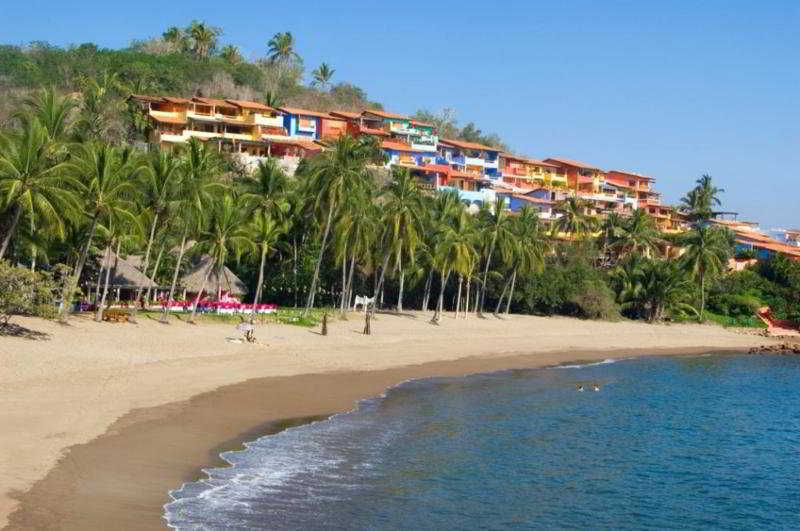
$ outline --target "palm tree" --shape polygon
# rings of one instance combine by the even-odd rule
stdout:
[[[631,253],[640,253],[649,258],[652,251],[657,250],[659,244],[663,242],[657,227],[652,217],[643,209],[636,209],[629,219],[625,220],[620,228],[618,226],[616,241],[610,246],[620,257]]]
[[[368,158],[363,151],[363,145],[349,136],[342,136],[336,142],[333,149],[325,152],[311,162],[307,177],[307,189],[314,195],[310,198],[313,211],[322,214],[324,227],[320,249],[307,300],[302,316],[306,317],[313,305],[319,277],[320,268],[330,233],[332,222],[345,197],[356,187],[369,178],[365,169]]]
[[[451,273],[455,272],[462,276],[471,273],[474,264],[478,259],[478,254],[475,248],[476,234],[472,227],[467,213],[463,209],[451,223],[443,223],[437,232],[436,243],[434,254],[434,262],[436,269],[440,272],[441,282],[439,296],[435,312],[430,322],[438,325],[443,309],[443,298],[445,288]],[[456,307],[456,312],[461,301],[458,301]]]
[[[641,286],[638,296],[643,301],[647,311],[647,318],[651,323],[662,319],[666,311],[673,313],[696,313],[695,309],[687,302],[691,294],[690,283],[685,274],[675,262],[663,260],[655,260],[646,263],[641,276]]]
[[[279,222],[286,218],[289,208],[288,193],[290,189],[290,182],[286,174],[279,166],[276,159],[269,158],[265,161],[259,162],[256,172],[251,176],[247,176],[237,181],[239,197],[239,201],[254,213],[264,213]]]
[[[123,109],[121,101],[113,98],[114,93],[119,89],[120,85],[117,74],[105,72],[99,77],[90,77],[84,80],[83,79],[78,117],[74,127],[77,139],[81,141],[107,139],[114,126],[117,116]]]
[[[423,257],[427,258],[429,269],[423,295],[422,311],[428,311],[431,287],[435,270],[433,253],[436,243],[437,232],[443,224],[450,223],[456,218],[463,209],[463,205],[459,198],[459,193],[455,190],[438,191],[433,198],[423,197],[423,208],[421,214],[424,229],[423,234],[424,240]]]
[[[44,128],[50,140],[59,142],[66,140],[72,132],[74,115],[78,105],[76,99],[70,96],[60,97],[53,88],[44,88],[23,100],[23,109],[17,117],[23,122],[35,120]]]
[[[699,318],[702,322],[704,317],[705,297],[705,281],[707,276],[721,273],[724,269],[732,250],[732,246],[729,235],[726,230],[707,226],[700,226],[685,234],[681,239],[681,243],[685,250],[681,259],[685,268],[694,280],[699,280],[701,299]]]
[[[268,43],[269,60],[273,63],[280,63],[285,64],[297,57],[294,47],[295,45],[294,39],[291,32],[279,32],[272,37]]]
[[[192,42],[192,50],[196,57],[200,59],[206,59],[216,48],[218,37],[222,33],[220,29],[206,24],[205,22],[192,21],[188,29],[188,34]]]
[[[221,198],[213,202],[208,225],[198,233],[197,246],[201,253],[211,256],[212,265],[206,271],[200,288],[196,296],[189,322],[194,324],[197,307],[211,273],[215,273],[217,278],[221,278],[226,263],[233,254],[238,261],[244,251],[254,251],[256,246],[250,236],[249,213],[244,209],[240,208],[232,195],[226,192]]]
[[[402,312],[404,273],[402,260],[404,255],[408,256],[413,266],[415,250],[421,243],[421,226],[420,222],[421,194],[416,180],[406,168],[392,167],[392,181],[386,185],[384,192],[387,201],[381,206],[384,212],[382,223],[385,228],[383,239],[385,250],[380,277],[374,296],[381,292],[390,258],[394,257],[394,262],[400,272],[400,281],[397,306],[397,311]],[[373,304],[372,311],[374,312],[377,305]]]
[[[264,99],[264,104],[272,108],[277,108],[283,106],[283,101],[277,93],[270,91],[266,91]]]
[[[569,197],[558,205],[555,210],[562,215],[553,224],[553,234],[563,233],[578,239],[583,237],[594,229],[595,221],[591,216],[587,215],[586,211],[588,204],[586,201],[576,197]]]
[[[59,317],[64,320],[87,258],[100,218],[125,218],[133,215],[133,204],[131,200],[135,192],[132,178],[131,165],[137,163],[119,150],[104,143],[86,143],[77,147],[73,157],[65,168],[79,180],[80,186],[79,190],[85,201],[85,213],[89,221],[89,228],[73,273],[65,288]]]
[[[343,265],[342,290],[342,296],[340,302],[340,313],[343,317],[349,308],[349,302],[352,297],[353,278],[356,265],[366,265],[377,240],[380,211],[374,200],[373,186],[362,186],[355,189],[346,197],[345,202],[342,206],[342,212],[336,223],[336,247],[337,263],[341,260]]]
[[[45,128],[41,126],[38,120],[34,119],[25,122],[21,131],[7,135],[0,136],[0,216],[8,218],[8,225],[0,243],[0,260],[4,257],[17,230],[23,215],[32,221],[36,218],[39,229],[49,228],[60,238],[64,238],[64,219],[76,219],[81,209],[80,201],[74,191],[79,187],[76,180],[63,172],[64,162],[55,162],[54,157],[55,144],[50,141]]]
[[[332,68],[327,63],[323,62],[319,67],[312,72],[313,80],[312,85],[318,86],[324,90],[330,85],[330,82],[336,70]]]
[[[550,248],[549,244],[545,239],[540,227],[538,213],[527,204],[520,212],[518,217],[514,219],[513,228],[516,245],[512,247],[513,253],[512,271],[509,294],[506,304],[505,315],[509,314],[518,273],[524,274],[541,271],[544,266],[544,259]],[[500,304],[502,296],[494,313],[499,313]]]
[[[484,308],[488,274],[491,265],[493,254],[498,243],[502,246],[504,246],[513,241],[512,224],[512,219],[508,214],[505,208],[505,199],[501,197],[497,197],[491,208],[483,208],[480,214],[484,227],[484,233],[483,238],[490,243],[486,249],[487,255],[482,280],[480,300],[478,310],[478,315],[481,316]]]
[[[151,220],[148,240],[144,257],[142,271],[147,275],[153,242],[155,237],[156,228],[170,206],[173,206],[178,190],[178,185],[180,177],[180,159],[171,152],[163,151],[152,152],[147,160],[147,164],[142,174],[140,192],[142,196],[140,204],[148,210]],[[141,287],[136,292],[136,301],[138,301],[141,294]]]
[[[215,193],[224,190],[225,186],[213,180],[220,166],[220,162],[217,155],[210,146],[194,138],[188,142],[181,165],[181,177],[178,185],[179,189],[178,194],[179,202],[176,206],[181,211],[181,242],[179,246],[179,253],[174,270],[167,302],[164,306],[161,322],[167,324],[170,311],[170,303],[173,299],[185,251],[188,236],[200,228],[205,210],[211,203]]]
[[[286,223],[279,222],[264,211],[256,211],[251,227],[252,238],[260,257],[259,274],[253,303],[254,307],[251,316],[251,324],[254,320],[255,316],[255,305],[260,302],[263,290],[264,278],[264,270],[266,259],[276,248],[276,245],[281,235],[285,233],[287,229]]]
[[[610,212],[603,221],[600,228],[601,232],[601,237],[603,241],[602,252],[602,260],[608,260],[608,250],[617,240],[620,236],[624,222],[623,218],[616,212]]]
[[[713,213],[713,207],[716,205],[722,205],[718,195],[726,190],[714,186],[711,175],[704,174],[701,178],[697,179],[695,188],[690,191],[681,200],[693,221],[706,220],[712,217]]]
[[[98,230],[103,232],[108,240],[104,255],[101,259],[101,272],[104,262],[110,262],[111,252],[116,242],[115,256],[119,256],[121,245],[125,237],[142,238],[142,227],[137,218],[130,210],[122,209],[115,209],[104,213],[105,219],[98,226]],[[97,306],[95,321],[102,322],[103,314],[109,288],[110,273],[113,268],[109,263],[106,267],[102,293]],[[100,279],[98,275],[98,289],[100,285]]]
[[[221,49],[220,53],[220,57],[229,63],[235,65],[241,64],[244,60],[238,47],[232,44],[228,44]]]

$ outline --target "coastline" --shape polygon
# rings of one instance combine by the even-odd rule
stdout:
[[[93,384],[122,391],[120,413],[109,420],[107,410],[91,419],[100,427],[92,436],[58,447],[59,438],[45,438],[42,454],[55,454],[56,458],[26,491],[15,489],[8,528],[152,529],[165,528],[161,507],[169,500],[168,491],[199,477],[201,468],[223,464],[217,454],[270,432],[283,419],[313,419],[352,409],[359,400],[381,394],[387,388],[410,379],[439,376],[454,376],[516,368],[535,368],[565,363],[644,355],[693,354],[722,351],[738,353],[767,342],[764,338],[731,333],[718,328],[697,325],[655,326],[632,323],[604,323],[519,316],[503,321],[489,320],[447,321],[440,327],[430,327],[420,320],[381,315],[377,337],[353,334],[353,320],[334,323],[338,337],[322,338],[310,330],[278,325],[266,326],[261,335],[283,333],[285,345],[275,336],[269,351],[238,344],[236,352],[178,359],[153,359],[152,344],[127,345],[146,360],[138,365],[128,358],[124,370],[111,369],[130,385],[121,387],[106,374],[92,374]],[[162,345],[174,333],[180,343],[195,335],[193,348],[213,348],[207,340],[229,331],[230,326],[216,325],[162,327],[146,323],[132,327],[103,329],[120,332],[148,328],[150,341]],[[153,389],[162,386],[181,386],[181,393],[169,392],[142,401],[143,382]],[[24,399],[23,389],[13,387],[2,398]],[[77,336],[83,344],[91,339],[74,329],[61,333]],[[36,423],[36,415],[18,414],[8,422],[24,418]],[[70,408],[86,415],[86,404],[72,404]],[[38,372],[38,382],[61,387]],[[37,349],[47,350],[49,342],[35,342]],[[488,330],[494,330],[497,335],[478,340]],[[280,359],[280,355],[295,357],[293,364]],[[95,328],[94,324],[80,323],[75,328]],[[331,353],[340,354],[332,364]]]

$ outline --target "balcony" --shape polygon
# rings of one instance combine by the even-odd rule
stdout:
[[[255,124],[258,125],[276,127],[283,127],[283,118],[280,116],[272,117],[259,114],[252,115],[254,125]]]
[[[436,145],[427,143],[417,143],[412,140],[411,146],[413,150],[421,151],[436,152]]]
[[[484,159],[476,157],[466,157],[465,155],[464,160],[464,164],[470,166],[478,166],[485,167],[485,163]]]
[[[159,119],[157,118],[176,120],[186,120],[186,112],[172,112],[164,111],[150,110],[149,113],[153,118]]]
[[[159,133],[159,140],[162,142],[178,143],[182,143],[187,141],[187,137],[182,134],[181,135],[165,133]]]
[[[498,168],[499,163],[499,159],[495,158],[497,159],[492,160],[488,160],[488,159],[484,161],[484,166],[487,168]]]

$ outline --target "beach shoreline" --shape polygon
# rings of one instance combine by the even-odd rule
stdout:
[[[490,320],[444,321],[441,327],[428,326],[421,315],[412,318],[380,315],[374,336],[362,336],[353,330],[353,321],[334,321],[329,338],[298,327],[274,325],[259,330],[259,337],[271,337],[268,350],[248,345],[221,345],[229,326],[215,325],[162,327],[149,323],[122,327],[79,321],[69,329],[47,328],[51,341],[19,343],[34,352],[17,353],[9,366],[13,377],[1,382],[3,404],[20,408],[26,400],[62,407],[43,415],[4,408],[2,421],[14,428],[26,420],[29,430],[3,436],[3,444],[22,458],[6,457],[0,463],[11,481],[3,481],[10,529],[50,528],[71,529],[163,529],[162,506],[169,501],[168,491],[199,477],[200,469],[225,464],[217,455],[270,432],[287,419],[318,419],[353,409],[359,400],[373,397],[406,380],[429,377],[453,376],[645,355],[688,355],[715,352],[740,352],[771,341],[763,337],[735,334],[716,327],[694,325],[652,326],[636,323],[611,323],[519,316],[504,321]],[[61,428],[70,417],[66,412],[88,415],[87,426],[76,426],[75,433],[44,433]],[[50,462],[21,478],[18,471],[34,458]],[[24,362],[49,353],[52,364],[30,370]],[[62,370],[76,358],[84,363],[73,372]],[[115,348],[114,364],[101,354],[104,348]],[[18,340],[0,339],[0,353],[12,351],[4,348]],[[23,451],[22,446],[38,435],[37,443]],[[79,344],[89,345],[80,352],[71,352]],[[214,348],[228,352],[212,354],[205,352]],[[189,356],[176,345],[188,346]],[[30,320],[27,325],[50,326]]]

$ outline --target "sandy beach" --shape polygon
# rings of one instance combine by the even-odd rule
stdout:
[[[15,529],[162,529],[161,506],[169,500],[167,491],[199,476],[201,467],[219,463],[218,452],[280,428],[279,420],[316,418],[352,408],[356,402],[410,378],[459,375],[510,368],[539,367],[573,361],[637,355],[686,354],[712,351],[736,351],[769,343],[769,339],[702,325],[653,325],[631,322],[612,323],[526,316],[460,320],[445,316],[440,327],[428,325],[425,314],[409,314],[401,316],[381,315],[373,324],[373,336],[362,336],[363,323],[359,315],[343,322],[332,318],[326,338],[315,330],[285,325],[259,325],[256,334],[262,345],[229,343],[226,338],[240,336],[229,323],[192,326],[175,320],[169,327],[144,318],[137,325],[98,323],[79,316],[67,326],[36,319],[15,318],[14,322],[47,335],[45,340],[0,337],[0,512],[0,524]]]

